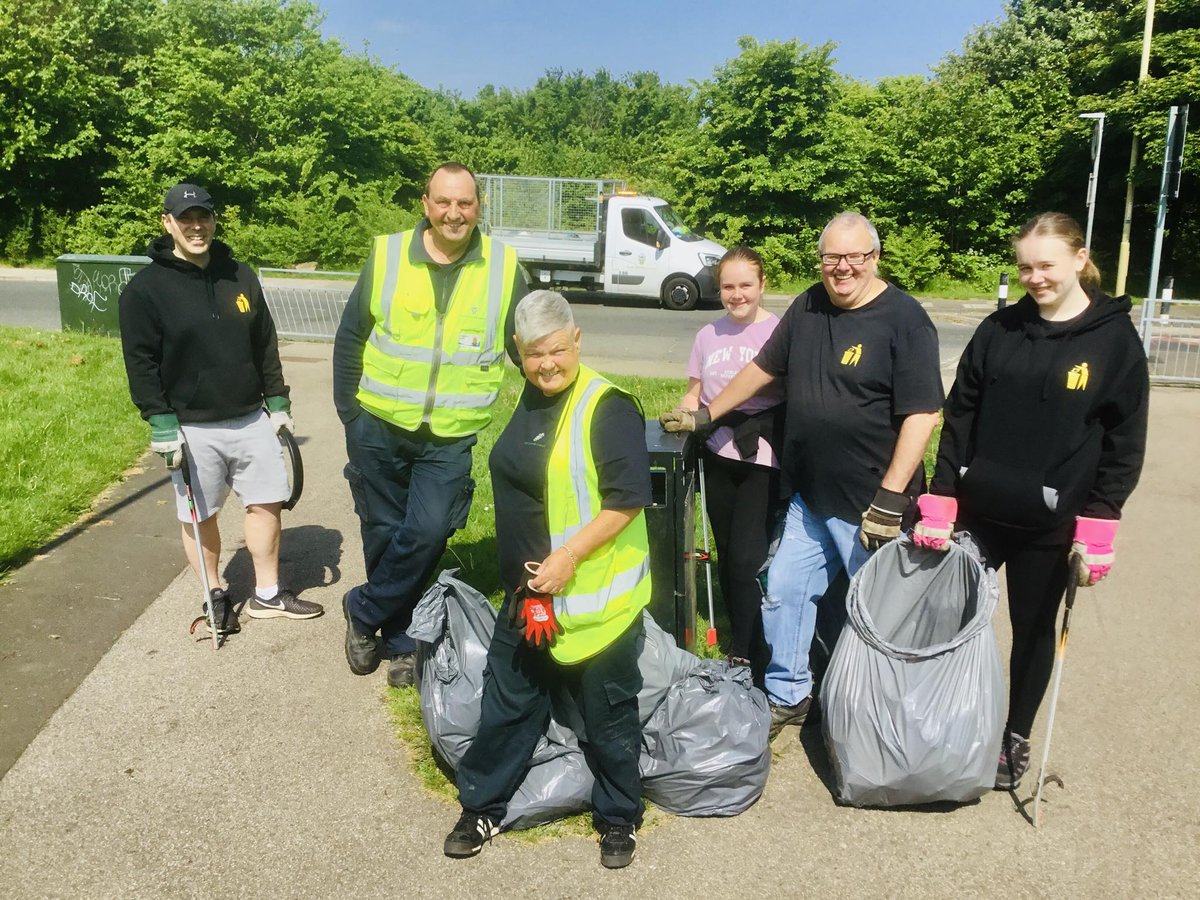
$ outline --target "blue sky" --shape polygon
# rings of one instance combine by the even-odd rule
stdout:
[[[549,67],[590,72],[603,67],[615,76],[650,69],[672,84],[710,77],[715,67],[738,53],[737,38],[747,33],[761,40],[797,38],[810,45],[836,41],[836,69],[861,81],[902,74],[924,74],[946,54],[959,49],[971,28],[1000,18],[1004,0],[849,0],[816,2],[796,0],[594,0],[584,3],[539,1],[453,0],[444,4],[406,0],[316,0],[326,12],[323,34],[340,39],[354,52],[366,51],[426,86],[454,89],[469,97],[485,84],[524,89]]]

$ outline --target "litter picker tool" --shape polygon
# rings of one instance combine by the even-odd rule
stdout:
[[[1043,789],[1047,780],[1056,780],[1061,787],[1063,781],[1055,776],[1046,777],[1045,772],[1048,761],[1057,702],[1059,694],[1068,640],[1070,620],[1078,586],[1081,561],[1078,555],[1073,552],[1069,555],[1068,568],[1068,579],[1064,603],[1064,614],[1055,658],[1051,699],[1043,750],[1037,781],[1037,789],[1034,801],[1033,822],[1035,829],[1041,825],[1040,805]]]
[[[304,485],[304,476],[303,463],[298,444],[293,434],[286,427],[281,427],[278,432],[278,438],[284,452],[284,461],[291,493],[288,499],[283,504],[283,509],[290,510],[294,508],[301,497]]]
[[[715,626],[711,564],[711,557],[707,519],[706,484],[703,461],[702,457],[698,459],[701,502],[702,507],[701,512],[702,529],[704,542],[704,558],[706,569],[706,580],[708,603],[708,615],[709,627],[707,631],[706,642],[709,647],[716,645],[717,641],[717,630]]]
[[[185,443],[181,448],[180,469],[185,488],[186,498],[196,545],[198,569],[204,594],[204,604],[205,616],[211,635],[214,650],[220,649],[221,641],[215,619],[215,604],[212,600],[210,585],[208,580],[203,547],[194,499],[188,449]],[[195,628],[196,622],[191,627]]]

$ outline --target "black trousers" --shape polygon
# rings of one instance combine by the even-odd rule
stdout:
[[[998,569],[1003,565],[1008,589],[1008,605],[1013,638],[1010,660],[1010,680],[1008,728],[1024,737],[1028,737],[1052,675],[1057,638],[1055,626],[1068,579],[1068,560],[1073,534],[1073,519],[1051,530],[1034,532],[1004,527],[983,521],[964,521],[959,524],[977,537],[990,563]]]
[[[562,684],[575,701],[584,722],[585,733],[578,736],[587,763],[595,779],[592,795],[594,817],[614,825],[640,825],[643,813],[639,766],[641,732],[637,696],[643,684],[637,661],[637,640],[643,629],[641,616],[616,640],[595,656],[574,665],[558,665],[546,650],[529,647],[508,623],[510,595],[500,611],[487,657],[479,731],[457,769],[456,778],[462,809],[502,821],[509,801],[524,778],[539,737],[545,732],[551,712],[551,689]]]
[[[779,497],[779,470],[721,457],[706,448],[702,451],[705,471],[706,505],[716,547],[719,584],[731,627],[731,635],[727,655],[753,660],[756,675],[761,676],[759,664],[765,665],[765,644],[761,614],[762,592],[756,574],[766,558],[779,511],[784,503]]]

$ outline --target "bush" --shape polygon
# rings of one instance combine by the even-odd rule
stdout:
[[[996,289],[1000,274],[1007,269],[1007,261],[997,257],[973,249],[952,254],[947,261],[946,270],[951,279],[969,284],[985,292],[993,293]],[[1010,276],[1010,283],[1015,285],[1015,279]]]
[[[930,226],[909,224],[898,228],[889,235],[880,261],[887,278],[905,290],[913,291],[922,289],[937,275],[944,270],[944,245],[940,236]]]

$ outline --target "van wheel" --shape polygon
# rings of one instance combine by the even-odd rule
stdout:
[[[695,281],[687,276],[673,276],[664,283],[662,290],[662,302],[669,309],[680,311],[687,311],[695,308],[700,296],[700,291]]]

